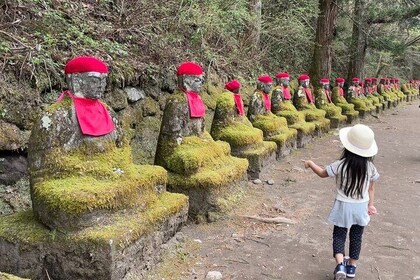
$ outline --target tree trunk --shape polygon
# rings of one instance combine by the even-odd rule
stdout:
[[[352,35],[352,39],[349,50],[350,57],[349,62],[347,81],[351,81],[352,78],[355,77],[363,78],[363,72],[365,60],[367,44],[367,35],[365,32],[367,24],[363,14],[363,11],[365,7],[365,0],[355,0],[354,7],[354,13],[353,17],[354,19]]]
[[[251,36],[255,50],[259,50],[260,41],[262,25],[262,0],[250,0],[250,7],[252,14],[253,14],[255,19],[251,28]]]
[[[331,44],[335,35],[336,27],[336,21],[338,12],[338,8],[334,0],[319,0],[320,13],[318,17],[317,24],[315,43],[311,67],[309,72],[312,82],[315,87],[319,87],[319,80],[323,77],[329,78],[331,74],[332,59]]]

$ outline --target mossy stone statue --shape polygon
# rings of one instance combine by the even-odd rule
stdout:
[[[322,88],[317,88],[315,96],[315,101],[316,107],[325,111],[326,113],[325,117],[329,119],[331,128],[338,128],[342,124],[346,122],[347,118],[346,116],[342,114],[342,110],[341,107],[335,105],[332,101],[332,96],[329,90],[329,79],[324,78],[320,81]]]
[[[325,117],[326,113],[324,110],[316,108],[315,103],[315,97],[309,87],[310,76],[303,74],[298,77],[299,85],[294,94],[294,104],[297,110],[301,111],[305,116],[305,121],[314,123],[316,127],[316,133],[319,137],[323,133],[328,132],[330,127],[330,120]]]
[[[364,97],[360,87],[359,86],[359,82],[360,82],[359,78],[353,78],[352,81],[352,85],[349,87],[346,98],[348,102],[354,105],[355,110],[359,112],[359,118],[363,118],[372,110],[370,100],[369,103],[365,97]]]
[[[354,104],[348,103],[344,96],[344,92],[342,88],[343,83],[344,85],[344,80],[343,78],[343,82],[337,82],[337,86],[333,88],[332,95],[332,100],[334,104],[342,109],[342,114],[346,115],[347,119],[347,123],[352,123],[358,117],[359,113],[358,111],[354,110]]]
[[[181,65],[177,70],[179,89],[167,99],[167,103],[164,112],[155,159],[155,164],[159,165],[168,170],[168,191],[186,194],[190,198],[189,216],[193,219],[200,221],[204,220],[212,221],[220,216],[234,204],[233,200],[246,182],[246,174],[248,167],[248,160],[231,156],[230,147],[228,143],[221,141],[215,141],[205,129],[204,125],[205,107],[199,95],[203,79],[203,72],[199,64],[188,62]]]
[[[267,141],[263,141],[263,133],[260,129],[254,128],[245,115],[242,98],[239,92],[240,84],[234,80],[226,84],[226,91],[218,98],[214,117],[211,129],[211,134],[214,139],[224,141],[230,144],[232,155],[242,158],[246,158],[249,161],[248,174],[250,178],[258,178],[262,168],[270,163],[275,157],[277,147],[275,142]]]
[[[278,159],[287,155],[294,149],[297,147],[297,130],[288,127],[286,118],[274,115],[271,111],[271,97],[270,93],[272,88],[272,78],[267,75],[262,75],[257,82],[257,88],[251,98],[248,109],[248,118],[251,122],[253,126],[262,130],[264,136],[264,140],[269,141],[274,141],[277,145],[277,157]]]
[[[313,139],[315,131],[315,124],[311,122],[306,122],[304,113],[297,110],[294,106],[292,102],[293,98],[292,92],[289,88],[289,74],[285,72],[281,72],[276,75],[276,86],[273,90],[271,100],[271,110],[275,115],[286,118],[289,127],[297,130],[297,147],[300,148],[304,147],[305,145]]]
[[[69,88],[54,105],[50,106],[34,124],[29,143],[28,157],[33,211],[26,211],[0,218],[0,270],[33,279],[43,279],[47,270],[51,279],[121,279],[127,272],[142,271],[156,262],[160,246],[175,234],[187,218],[188,198],[181,194],[166,193],[167,172],[159,166],[133,164],[130,147],[123,137],[122,130],[114,112],[100,100],[105,89],[108,70],[104,62],[92,57],[78,57],[67,63],[65,70],[67,76]]]

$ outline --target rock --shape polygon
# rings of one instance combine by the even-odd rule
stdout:
[[[294,166],[292,169],[299,172],[304,172],[304,169],[300,167]]]
[[[142,102],[142,106],[143,116],[145,117],[149,116],[153,116],[157,115],[160,111],[159,104],[151,98],[149,97],[145,97],[147,98],[143,101]]]
[[[414,181],[416,182],[414,183],[420,183],[420,179],[418,179]]]
[[[133,103],[143,99],[145,98],[145,94],[144,90],[138,88],[132,87],[127,87],[123,89],[127,95],[127,99],[129,103]]]
[[[17,155],[18,156],[6,156],[0,158],[0,184],[4,184],[6,185],[13,184],[23,177],[28,175],[27,168],[27,161],[25,157]]]
[[[223,278],[222,273],[218,271],[209,271],[207,274],[205,279],[214,280],[218,280]]]
[[[0,120],[0,150],[11,150],[26,149],[28,141],[30,135],[30,131],[22,131],[15,125],[10,123],[4,122]]]
[[[176,240],[179,242],[184,242],[185,240],[185,235],[181,232],[177,232],[175,235]]]
[[[161,90],[164,91],[171,93],[173,93],[175,90],[177,86],[176,83],[176,78],[174,74],[173,75],[174,71],[173,69],[166,69],[162,71],[161,78],[162,82],[161,86]]]
[[[268,186],[269,185],[273,185],[274,184],[274,180],[270,179],[268,180],[267,181]]]
[[[113,91],[106,94],[105,102],[113,109],[116,111],[120,111],[128,106],[127,98],[126,94],[122,89],[116,88]]]
[[[253,183],[257,185],[262,184],[262,181],[260,179],[256,179],[252,181],[254,182]]]

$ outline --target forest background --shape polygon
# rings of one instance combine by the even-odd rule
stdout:
[[[59,0],[0,0],[0,214],[18,210],[29,206],[30,202],[15,201],[13,197],[15,190],[27,192],[29,183],[26,171],[26,150],[32,124],[42,110],[53,102],[65,87],[63,67],[70,58],[80,55],[94,55],[104,60],[111,68],[105,100],[119,115],[133,150],[134,160],[138,163],[153,163],[155,148],[166,97],[176,89],[175,68],[183,61],[192,60],[202,64],[206,73],[206,83],[202,96],[208,108],[206,122],[210,126],[217,96],[223,88],[224,83],[235,77],[243,83],[244,104],[253,92],[256,78],[263,73],[273,75],[280,71],[288,71],[295,80],[300,73],[310,73],[315,87],[319,78],[326,76],[333,80],[337,77],[398,77],[403,80],[420,79],[420,0],[188,0],[85,0],[81,1]]]

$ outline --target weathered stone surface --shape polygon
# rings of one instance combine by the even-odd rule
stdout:
[[[172,194],[165,194],[166,198],[162,198],[156,204],[145,211],[140,209],[140,213],[145,214],[126,213],[110,222],[95,228],[88,228],[82,231],[64,235],[58,232],[50,231],[37,222],[30,211],[16,214],[0,219],[0,270],[17,275],[34,279],[75,279],[86,280],[90,279],[107,280],[117,280],[124,279],[128,274],[136,275],[136,279],[141,279],[144,272],[151,269],[160,259],[160,251],[161,245],[168,241],[179,229],[186,220],[188,205],[186,197],[179,194],[175,200]],[[165,199],[171,196],[170,201]]]
[[[127,95],[124,90],[118,88],[114,88],[112,91],[107,93],[105,99],[105,101],[113,110],[118,111],[125,109],[128,105],[127,99]]]
[[[0,120],[0,150],[7,150],[11,151],[21,149],[21,150],[26,149],[30,133],[30,131],[21,131],[16,125],[9,123]]]
[[[154,116],[160,113],[159,107],[159,103],[150,97],[146,97],[141,103],[142,103],[142,108],[143,116],[145,117],[150,116]]]
[[[124,90],[127,95],[127,98],[128,102],[133,103],[138,101],[144,99],[146,95],[142,89],[134,87],[125,87]]]
[[[30,187],[29,181],[29,177],[26,176],[21,178],[12,184],[0,184],[0,215],[16,213],[16,212],[29,209],[31,208]]]
[[[14,183],[23,177],[28,175],[27,166],[27,160],[24,156],[18,155],[8,155],[0,158],[0,184],[5,184],[5,185]]]
[[[126,93],[128,102],[132,103],[136,102],[145,98],[145,93],[142,89],[134,87],[125,87],[124,90]]]
[[[131,146],[133,151],[133,159],[136,164],[153,164],[155,159],[156,150],[161,124],[161,119],[158,117],[144,117],[141,121],[136,128],[135,135],[131,142]]]
[[[177,83],[175,75],[173,73],[175,72],[174,69],[163,69],[161,73],[161,80],[162,82],[161,86],[161,90],[164,91],[171,93],[172,93],[176,90],[177,86]]]
[[[0,75],[0,118],[6,122],[13,124],[23,130],[30,130],[34,121],[41,110],[40,106],[41,102],[39,94],[36,89],[31,88],[28,83],[20,83],[13,75]]]

